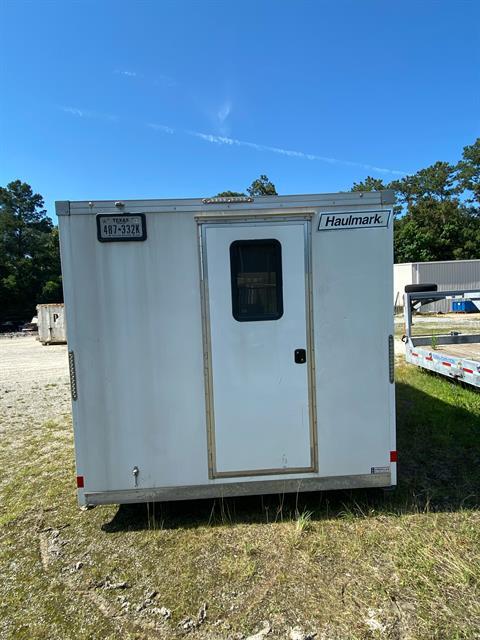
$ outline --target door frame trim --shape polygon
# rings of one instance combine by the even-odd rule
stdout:
[[[264,213],[257,215],[252,214],[227,220],[223,216],[197,217],[200,276],[200,285],[204,370],[208,472],[208,479],[306,473],[318,473],[318,453],[316,407],[315,366],[313,319],[311,232],[314,213],[288,214],[282,212],[277,215],[270,215],[266,217]],[[261,226],[297,224],[301,222],[304,227],[305,314],[306,322],[307,380],[310,431],[310,466],[297,468],[279,468],[229,471],[223,472],[217,471],[216,464],[215,425],[212,362],[212,349],[209,298],[208,269],[207,260],[206,229],[210,227]]]

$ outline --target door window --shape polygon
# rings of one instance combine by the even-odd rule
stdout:
[[[277,320],[283,316],[282,269],[281,245],[278,240],[272,239],[261,240],[244,240],[234,241],[230,246],[231,281],[232,297],[232,309],[233,317],[238,321],[256,321]]]

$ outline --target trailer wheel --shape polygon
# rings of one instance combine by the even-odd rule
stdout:
[[[438,290],[438,285],[433,283],[415,284],[406,285],[404,289],[406,293],[423,292],[436,291]]]

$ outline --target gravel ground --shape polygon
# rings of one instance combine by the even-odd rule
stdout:
[[[28,441],[33,437],[42,437],[45,423],[52,422],[70,423],[71,415],[71,405],[67,350],[66,345],[44,346],[33,335],[0,336],[0,435],[4,447],[13,452],[24,449]],[[8,474],[1,473],[0,478],[0,488],[9,482]]]
[[[476,330],[480,329],[480,313],[472,313],[470,314],[440,314],[436,315],[424,314],[425,315],[415,314],[413,319],[414,324],[425,325],[440,325],[460,327],[466,332],[470,330],[476,331]],[[394,317],[395,325],[402,325],[404,322],[404,318],[403,314],[399,314]]]
[[[34,336],[0,337],[0,414],[8,419],[0,419],[0,433],[10,430],[21,430],[22,426],[39,426],[46,421],[58,419],[70,414],[70,400],[67,349],[66,345],[43,346]]]
[[[10,383],[15,384],[22,382],[30,385],[36,383],[40,384],[56,382],[68,382],[68,368],[67,345],[59,345],[43,346],[35,336],[30,335],[24,336],[0,337],[0,384],[4,385]]]

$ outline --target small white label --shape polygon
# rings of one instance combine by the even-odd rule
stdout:
[[[371,467],[371,474],[380,474],[389,473],[390,471],[390,467],[388,466],[382,466],[378,467]]]
[[[322,213],[320,216],[318,231],[333,231],[366,228],[377,228],[388,227],[391,211],[389,210],[376,210],[374,211],[362,211],[335,213]]]

